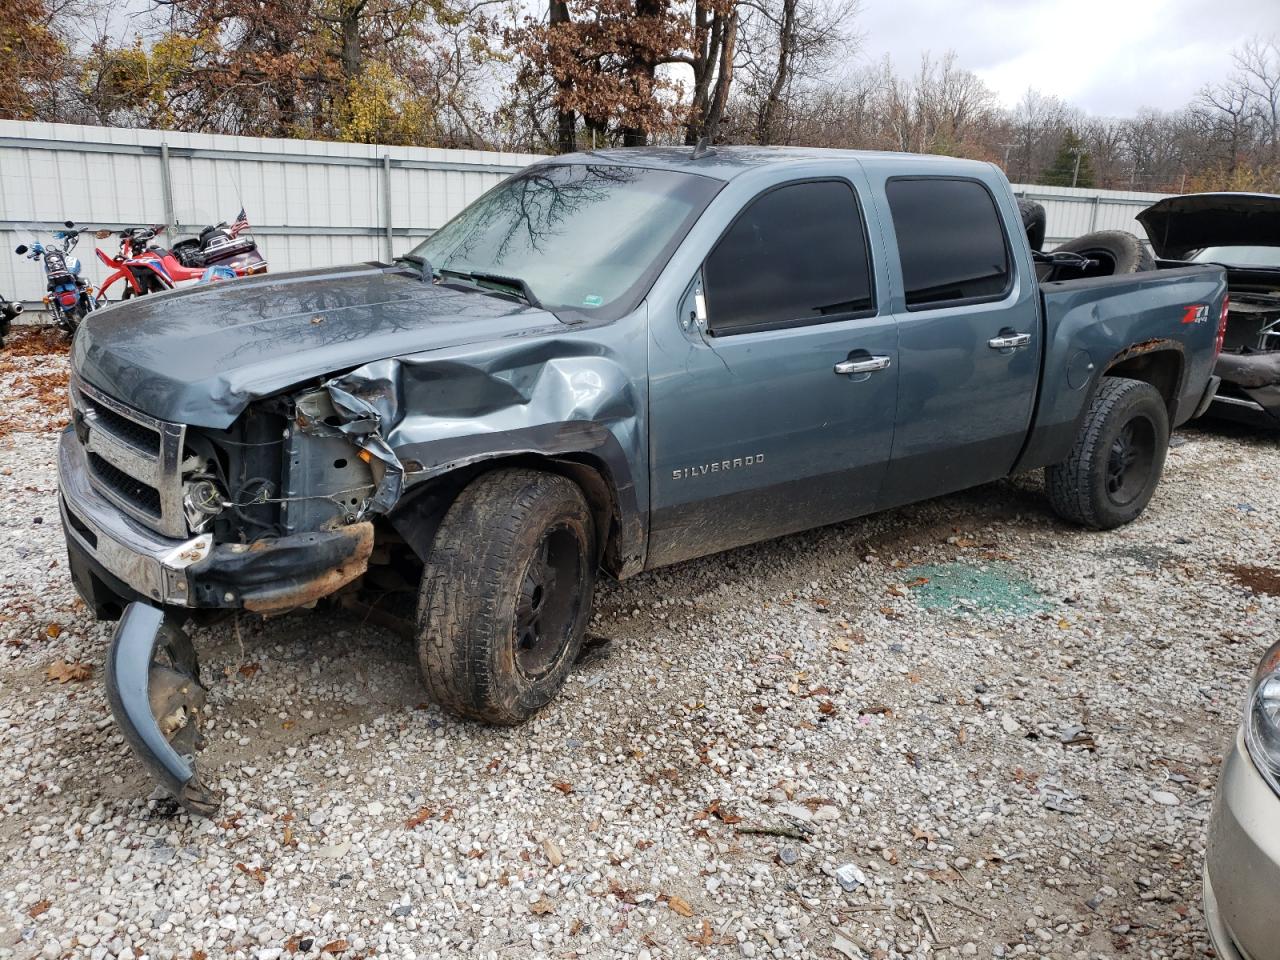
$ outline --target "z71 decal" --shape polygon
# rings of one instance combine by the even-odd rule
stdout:
[[[1186,307],[1181,322],[1184,325],[1195,323],[1197,324],[1208,322],[1210,309],[1208,304],[1194,304]]]

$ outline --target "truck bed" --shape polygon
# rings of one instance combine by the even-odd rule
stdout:
[[[1040,283],[1045,347],[1042,356],[1055,359],[1043,369],[1029,441],[1017,467],[1020,471],[1059,462],[1070,452],[1076,430],[1101,377],[1117,364],[1155,353],[1177,371],[1169,420],[1174,427],[1190,419],[1200,401],[1215,358],[1214,346],[1226,285],[1226,271],[1218,265],[1196,265],[1131,274]],[[1120,356],[1114,352],[1118,343],[1131,344]]]

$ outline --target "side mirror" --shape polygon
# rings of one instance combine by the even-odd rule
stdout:
[[[15,254],[22,255],[27,253],[29,249],[26,244],[20,244],[15,249]]]
[[[75,225],[73,221],[69,220],[64,221],[64,226],[69,229],[74,229]]]

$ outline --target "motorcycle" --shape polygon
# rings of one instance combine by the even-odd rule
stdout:
[[[2,346],[9,332],[12,321],[23,312],[23,303],[11,301],[0,295],[0,346]]]
[[[28,259],[42,262],[46,277],[47,292],[43,299],[44,304],[52,311],[60,326],[69,334],[73,334],[81,321],[97,306],[93,288],[81,274],[81,264],[79,259],[70,255],[79,241],[79,232],[71,220],[65,222],[65,229],[54,232],[52,236],[57,243],[46,244],[34,240],[31,244],[21,244],[15,248],[15,253]]]
[[[114,257],[97,247],[96,254],[103,263],[114,270],[102,284],[98,295],[99,303],[107,301],[109,289],[122,280],[125,284],[122,299],[168,290],[185,281],[207,282],[267,272],[268,265],[251,237],[239,236],[249,225],[243,209],[234,224],[224,223],[204,228],[198,237],[181,241],[168,250],[153,242],[164,229],[163,225],[133,227],[119,232],[119,251]],[[109,231],[99,231],[98,239],[106,239],[113,234]]]

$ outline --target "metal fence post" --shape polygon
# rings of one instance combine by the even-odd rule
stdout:
[[[386,258],[389,263],[395,256],[393,235],[392,212],[391,178],[392,162],[389,154],[384,154],[382,160],[383,178],[382,176],[386,254]]]
[[[174,210],[170,163],[170,154],[167,142],[161,142],[160,149],[162,190],[166,230],[172,241],[176,227]]]
[[[1100,206],[1101,198],[1101,194],[1095,194],[1091,199],[1092,206],[1089,232],[1093,232],[1096,230]]]

